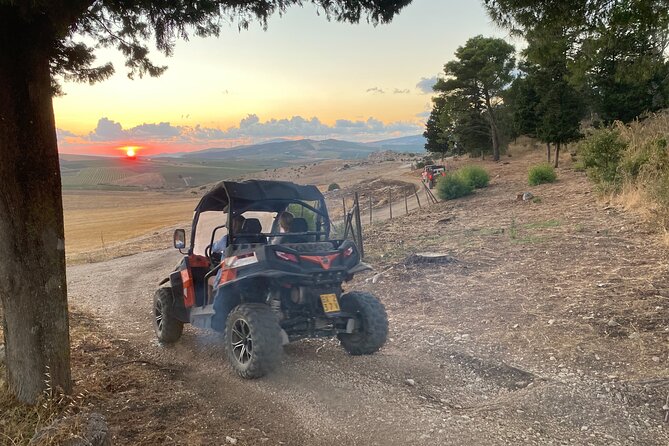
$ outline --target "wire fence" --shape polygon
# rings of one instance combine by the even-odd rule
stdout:
[[[362,257],[364,258],[363,225],[386,220],[408,214],[413,210],[429,206],[439,201],[428,187],[424,183],[422,187],[410,186],[395,188],[388,187],[386,191],[356,192],[350,195],[342,197],[342,205],[344,216],[344,221],[338,230],[344,238],[348,238],[354,241],[360,251]]]

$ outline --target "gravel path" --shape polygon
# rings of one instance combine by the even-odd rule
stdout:
[[[125,340],[147,360],[179,371],[182,382],[210,408],[208,414],[183,414],[201,420],[214,430],[218,422],[235,428],[237,444],[345,445],[669,445],[669,428],[662,408],[669,389],[666,364],[669,360],[666,271],[669,255],[633,217],[596,203],[582,174],[563,170],[558,183],[532,189],[542,199],[532,203],[515,202],[515,194],[525,190],[525,163],[536,162],[534,155],[509,174],[507,164],[489,164],[493,180],[490,188],[464,200],[435,205],[427,215],[418,212],[367,228],[369,258],[383,275],[373,282],[361,276],[350,286],[377,294],[389,310],[390,340],[377,355],[350,358],[333,340],[303,341],[287,346],[281,368],[268,377],[253,381],[240,380],[227,365],[218,334],[187,327],[181,340],[171,348],[157,344],[150,321],[151,298],[157,284],[180,259],[173,250],[148,252],[104,262],[68,267],[70,303],[74,309],[94,314],[113,336]],[[457,260],[450,265],[415,266],[404,261],[412,251],[433,248],[448,252]]]
[[[638,389],[621,389],[593,380],[566,377],[556,378],[539,377],[499,362],[475,357],[434,340],[430,342],[419,329],[413,342],[408,333],[391,331],[391,342],[378,354],[367,357],[350,357],[333,341],[304,341],[287,347],[282,367],[266,379],[245,381],[236,377],[223,359],[223,352],[218,335],[188,327],[181,341],[171,348],[157,345],[151,326],[150,304],[155,285],[179,258],[171,250],[144,253],[101,263],[75,266],[68,269],[70,300],[73,308],[95,313],[113,334],[128,340],[146,359],[182,369],[187,383],[202,398],[210,401],[217,418],[238,424],[240,441],[252,444],[258,442],[258,431],[269,444],[359,445],[510,444],[667,444],[662,424],[658,422],[657,410],[637,401],[629,401],[628,393],[644,400]],[[391,310],[391,326],[401,316]]]

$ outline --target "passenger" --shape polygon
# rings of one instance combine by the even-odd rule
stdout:
[[[279,233],[285,233],[290,231],[290,227],[294,219],[293,214],[287,211],[282,211],[277,217],[279,229]],[[282,243],[283,236],[275,236],[272,241],[272,244],[278,244]]]
[[[232,217],[232,231],[230,231],[220,239],[213,244],[212,249],[212,253],[220,253],[224,252],[228,245],[229,233],[237,234],[240,232],[243,225],[246,219],[241,215],[237,215]]]

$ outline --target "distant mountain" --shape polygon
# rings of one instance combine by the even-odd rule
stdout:
[[[412,136],[407,136],[389,139],[366,143],[372,145],[396,145],[419,144],[425,144],[426,138],[422,135],[410,135]]]
[[[400,145],[389,147],[331,139],[323,140],[302,139],[298,140],[291,140],[268,142],[258,144],[241,146],[230,148],[212,148],[181,155],[183,159],[246,160],[282,161],[283,162],[310,161],[326,159],[346,159],[365,158],[375,151],[386,150],[404,151],[404,146]]]
[[[424,152],[426,140],[424,136],[420,135],[411,135],[413,136],[408,136],[383,140],[366,143],[368,145],[384,150],[391,150],[401,152]]]

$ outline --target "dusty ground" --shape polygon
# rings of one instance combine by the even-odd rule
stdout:
[[[669,437],[662,408],[669,392],[669,286],[665,280],[669,256],[657,237],[635,217],[597,201],[582,173],[560,168],[558,183],[533,187],[525,186],[527,166],[540,160],[539,153],[505,159],[508,164],[482,163],[492,174],[491,186],[465,199],[444,203],[366,228],[366,250],[378,276],[365,275],[346,287],[373,291],[388,308],[391,330],[389,342],[378,355],[349,358],[334,341],[305,341],[288,346],[281,369],[265,379],[245,382],[234,375],[224,361],[220,340],[216,335],[188,327],[180,343],[168,348],[156,344],[149,320],[150,299],[157,283],[179,258],[173,251],[157,251],[68,268],[70,303],[76,311],[92,314],[110,343],[124,346],[117,361],[141,360],[160,371],[161,388],[175,400],[158,397],[144,378],[129,371],[127,387],[111,392],[115,397],[128,391],[125,406],[101,408],[114,426],[118,444],[180,444],[224,444],[228,436],[239,444],[354,445],[453,444],[521,444],[667,445]],[[416,265],[406,260],[412,253],[431,250],[448,253],[453,261],[440,265]],[[538,198],[533,202],[515,202],[516,194],[529,190]],[[153,428],[166,432],[170,437],[145,438]],[[98,354],[92,350],[88,361],[95,361]],[[177,425],[183,434],[171,437]]]

